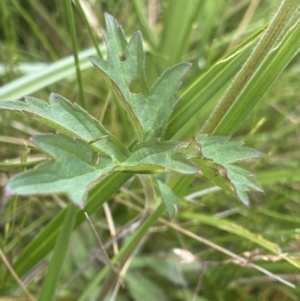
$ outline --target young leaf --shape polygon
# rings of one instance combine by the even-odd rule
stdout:
[[[43,123],[56,130],[63,132],[72,137],[77,137],[91,144],[94,149],[110,156],[117,162],[123,161],[129,154],[128,150],[121,144],[119,140],[110,133],[92,116],[86,111],[78,105],[73,103],[59,95],[55,94],[51,94],[48,102],[32,97],[26,97],[24,101],[6,101],[0,102],[0,109],[4,109],[18,111],[30,116],[31,118]]]
[[[158,185],[161,196],[161,198],[163,202],[168,214],[170,218],[173,217],[176,212],[176,207],[180,205],[179,204],[178,199],[176,195],[170,187],[162,182],[158,180],[157,181]]]
[[[40,164],[36,168],[26,171],[11,178],[5,189],[5,194],[7,197],[13,194],[23,195],[40,194],[65,193],[77,206],[84,207],[87,196],[87,187],[92,183],[102,176],[106,175],[112,171],[115,165],[111,158],[102,154],[98,164],[94,164],[93,159],[93,151],[88,144],[78,139],[75,140],[67,136],[50,134],[46,135],[34,136],[33,141],[39,148],[43,150],[56,160]]]
[[[105,35],[107,46],[107,62],[97,57],[90,57],[91,61],[95,66],[101,72],[111,88],[119,104],[125,111],[134,130],[139,142],[148,141],[154,138],[158,138],[162,137],[166,128],[168,120],[174,107],[178,100],[178,98],[174,96],[184,73],[190,68],[190,64],[184,63],[167,70],[159,77],[149,91],[144,70],[144,56],[141,35],[139,32],[134,35],[128,43],[121,28],[112,16],[106,14],[106,21],[107,31]],[[138,93],[133,93],[132,85],[138,86]]]
[[[261,152],[255,150],[241,145],[240,143],[234,142],[229,142],[229,138],[223,137],[200,135],[195,139],[191,139],[182,146],[180,151],[184,152],[189,160],[199,167],[202,172],[205,179],[214,183],[230,193],[234,193],[243,204],[247,206],[249,205],[249,199],[247,193],[250,188],[262,192],[264,191],[259,184],[254,180],[249,172],[237,166],[231,164],[236,162],[256,158],[262,156]]]

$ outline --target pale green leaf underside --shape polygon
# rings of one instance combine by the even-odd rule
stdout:
[[[73,137],[77,137],[87,142],[95,141],[92,145],[92,147],[102,153],[105,153],[112,157],[117,162],[123,161],[129,154],[128,150],[119,142],[119,140],[106,130],[97,120],[81,107],[75,103],[73,103],[59,95],[55,94],[51,94],[49,98],[48,102],[32,97],[26,97],[24,101],[10,101],[0,102],[0,109],[4,109],[18,111],[28,115],[33,119],[43,123],[54,129],[65,133]]]

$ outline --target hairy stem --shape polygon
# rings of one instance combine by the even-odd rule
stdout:
[[[299,5],[299,2],[294,0],[284,0],[268,27],[250,56],[224,95],[207,121],[201,129],[201,133],[212,134],[219,123],[226,114],[237,97],[240,94],[247,84],[272,47],[278,36],[285,26]]]

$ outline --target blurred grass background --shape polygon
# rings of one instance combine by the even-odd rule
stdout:
[[[299,269],[250,239],[219,225],[217,218],[226,220],[246,230],[271,241],[291,257],[298,258],[300,249],[300,220],[299,216],[300,188],[300,109],[298,80],[300,73],[299,56],[295,56],[285,70],[237,131],[233,138],[264,152],[265,156],[260,160],[246,164],[266,191],[265,195],[251,194],[252,204],[248,210],[230,196],[218,190],[210,189],[211,185],[198,179],[187,186],[183,185],[177,192],[181,198],[181,207],[173,222],[183,229],[205,238],[287,280],[297,285],[300,278]],[[278,7],[281,1],[253,0],[201,0],[163,0],[101,1],[83,0],[78,2],[85,13],[87,24],[79,8],[73,5],[77,41],[79,52],[94,46],[93,39],[100,45],[101,55],[105,56],[103,44],[104,11],[117,18],[128,36],[138,29],[142,32],[146,51],[146,72],[149,83],[153,82],[162,71],[178,62],[189,61],[194,65],[182,84],[182,91],[204,74],[227,52],[266,26]],[[105,300],[213,300],[299,300],[300,288],[291,288],[237,261],[230,260],[226,255],[191,238],[165,224],[157,223],[143,239],[133,257],[122,286],[115,297],[110,293]],[[18,78],[27,78],[72,54],[73,50],[66,9],[63,1],[11,0],[1,0],[0,6],[0,101],[2,89],[17,82]],[[0,247],[9,263],[13,266],[28,243],[32,241],[67,204],[68,200],[62,196],[35,196],[28,198],[15,197],[1,214],[0,225],[1,236]],[[86,220],[73,233],[68,255],[63,268],[63,275],[58,288],[57,300],[76,300],[103,267],[103,256],[91,227]],[[25,168],[5,166],[6,162],[27,162],[38,159],[42,156],[30,143],[29,136],[41,132],[52,132],[47,128],[18,115],[0,111],[0,144],[0,181],[2,190],[9,176]],[[102,241],[110,241],[112,227],[108,218],[110,212],[117,231],[128,230],[117,243],[120,247],[130,234],[130,224],[134,223],[141,213],[137,209],[143,210],[143,190],[137,179],[133,177],[120,191],[108,200],[109,208],[96,210],[90,217]],[[128,145],[133,141],[133,134],[122,111],[117,107],[100,75],[92,67],[82,71],[83,89],[88,111],[103,122],[106,127]],[[80,94],[74,71],[70,71],[64,78],[59,78],[31,93],[35,97],[46,99],[51,92],[57,93],[75,102],[79,102]],[[17,298],[25,293],[1,260],[0,268],[0,300],[22,300]],[[50,253],[20,279],[34,298],[38,295],[45,275]],[[195,127],[191,124],[180,132],[177,137],[193,136],[199,129],[199,120],[203,125],[219,98],[225,88],[196,115]],[[116,245],[107,251],[111,257],[118,250]],[[198,192],[203,194],[196,197],[186,197]],[[201,214],[207,216],[210,222],[201,219]],[[98,295],[99,287],[90,296]]]

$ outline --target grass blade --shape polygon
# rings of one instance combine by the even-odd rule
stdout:
[[[173,0],[168,2],[168,6],[165,14],[165,18],[163,31],[161,37],[161,43],[160,48],[161,54],[168,58],[162,60],[159,66],[161,71],[162,71],[180,61],[187,49],[190,39],[192,30],[191,27],[200,11],[202,6],[205,1],[198,1],[192,0],[184,2],[180,0]]]
[[[300,32],[300,22],[293,30],[289,37],[285,40],[279,46],[272,50],[266,59],[256,72],[255,76],[252,78],[223,118],[218,124],[214,131],[214,135],[232,135],[238,128],[253,109],[258,102],[268,90],[293,58],[298,53],[300,46],[300,42],[299,38]]]
[[[78,54],[78,49],[76,35],[76,28],[74,20],[73,12],[72,7],[72,1],[70,0],[66,0],[68,1],[65,1],[67,16],[69,22],[69,26],[71,34],[73,52],[77,79],[79,90],[79,101],[81,105],[85,110],[86,108],[86,104],[84,94],[82,79],[81,70],[80,70]]]
[[[260,30],[248,40],[247,43],[241,45],[233,51],[228,54],[222,59],[217,62],[209,71],[199,77],[182,93],[180,102],[176,106],[170,120],[165,136],[168,139],[172,137],[180,130],[188,125],[190,121],[203,107],[205,105],[233,78],[240,68],[240,67],[250,54],[254,42],[256,41],[257,37],[260,33]]]
[[[0,88],[0,101],[11,100],[16,100],[33,93],[41,89],[68,77],[75,74],[74,61],[73,55],[71,55],[54,63],[50,64],[47,68],[42,71],[24,76],[8,83]],[[79,53],[79,65],[81,70],[84,70],[93,67],[89,60],[87,58],[88,56],[97,54],[95,48],[89,48]],[[104,45],[100,45],[100,49],[102,48],[104,51]]]
[[[145,14],[143,10],[142,4],[140,0],[134,0],[132,1],[132,5],[133,5],[139,22],[143,36],[145,39],[153,49],[156,49],[157,45],[157,38],[155,34],[149,25],[148,21],[145,16]]]
[[[97,52],[97,54],[101,59],[102,55],[101,52],[94,33],[93,34],[93,29],[92,29],[90,24],[87,18],[79,0],[75,0],[76,6],[82,17],[86,25],[90,38],[91,38],[95,48]]]
[[[66,210],[66,214],[63,221],[62,226],[59,233],[55,244],[53,256],[50,263],[49,268],[42,286],[41,292],[38,301],[50,301],[54,300],[56,288],[60,279],[61,274],[63,266],[64,259],[67,254],[68,248],[69,243],[74,226],[78,210],[78,208],[72,204],[70,204]]]

